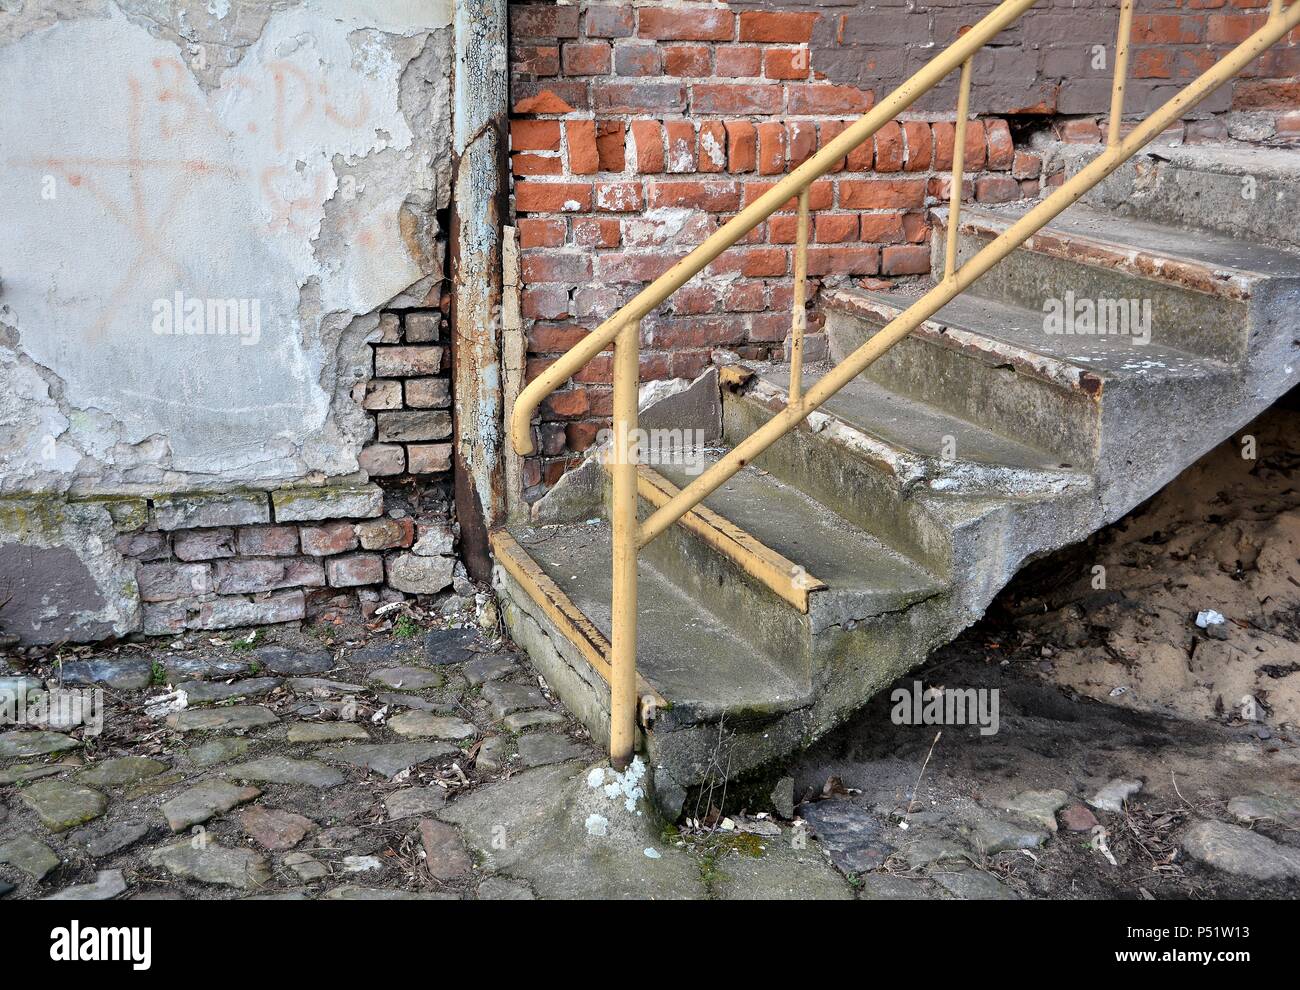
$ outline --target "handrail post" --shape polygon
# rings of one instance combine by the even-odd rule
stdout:
[[[805,187],[799,194],[798,205],[798,218],[794,264],[794,276],[790,362],[790,380],[789,399],[791,406],[799,401],[802,390],[802,373],[804,338],[807,324],[806,305],[806,288],[810,215],[810,200],[809,187]]]
[[[1283,4],[1284,0],[1271,0],[1270,9],[1270,19],[1281,17],[1283,12]]]
[[[960,77],[957,114],[954,130],[952,173],[950,188],[950,203],[946,244],[944,278],[951,278],[956,270],[958,231],[963,185],[965,138],[969,108],[972,56],[962,63]]]
[[[637,450],[640,321],[629,321],[620,330],[615,340],[613,363],[613,410],[614,440],[610,450],[612,485],[611,527],[612,531],[612,622],[610,688],[610,760],[615,769],[622,770],[631,762],[635,743],[636,691],[637,575],[638,537]]]
[[[1128,68],[1130,42],[1133,14],[1133,0],[1121,0],[1120,17],[1117,38],[1107,145],[1110,149],[1118,146],[1120,139],[1120,130]]]

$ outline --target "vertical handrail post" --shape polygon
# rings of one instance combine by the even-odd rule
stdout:
[[[959,220],[963,187],[965,139],[970,96],[972,56],[962,62],[958,99],[957,115],[954,130],[952,173],[950,188],[950,202],[945,257],[944,279],[952,278],[956,270]]]
[[[809,187],[805,186],[798,196],[798,218],[794,267],[794,277],[790,358],[790,379],[789,402],[792,406],[800,401],[802,389],[802,370],[805,332],[807,324],[806,307],[806,289],[810,216],[810,198]]]
[[[1120,17],[1117,38],[1107,143],[1108,148],[1117,147],[1120,141],[1120,129],[1128,69],[1130,42],[1133,14],[1133,0],[1121,0]]]
[[[1282,17],[1283,12],[1283,0],[1271,0],[1270,9],[1270,19]]]
[[[631,762],[635,743],[636,693],[637,567],[638,539],[637,451],[640,321],[628,321],[616,335],[613,365],[613,403],[614,441],[610,451],[612,483],[611,527],[612,531],[612,621],[610,691],[610,760],[615,769],[622,770]]]

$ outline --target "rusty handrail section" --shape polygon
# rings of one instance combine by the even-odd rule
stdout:
[[[605,454],[612,480],[611,520],[613,556],[611,655],[608,676],[611,692],[610,760],[620,769],[631,760],[635,744],[637,701],[636,646],[638,552],[845,386],[906,335],[929,318],[1188,111],[1300,23],[1300,0],[1273,0],[1263,26],[1121,138],[1121,126],[1134,0],[1121,0],[1106,150],[958,268],[956,234],[960,217],[965,135],[973,57],[986,43],[1021,16],[1037,0],[1006,0],[890,95],[641,292],[525,388],[512,409],[511,430],[515,450],[524,455],[534,452],[530,419],[543,400],[613,342],[613,447]],[[791,373],[787,407],[639,522],[636,439],[641,319],[765,219],[797,196],[799,214],[790,349]],[[809,211],[808,186],[954,70],[961,70],[943,279],[806,391],[801,387]]]

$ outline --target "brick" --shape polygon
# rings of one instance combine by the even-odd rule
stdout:
[[[567,225],[564,219],[520,218],[516,223],[520,248],[525,249],[539,247],[557,247],[564,244],[567,236]]]
[[[924,274],[930,272],[930,248],[924,245],[896,245],[883,248],[880,273],[887,275],[901,275]]]
[[[442,346],[417,346],[377,347],[375,353],[375,375],[382,377],[402,377],[428,375],[437,375],[441,368],[443,356]]]
[[[325,556],[346,552],[356,548],[358,544],[354,524],[346,522],[332,522],[317,526],[304,526],[300,528],[300,539],[303,553],[312,556]]]
[[[435,556],[454,553],[457,532],[449,522],[441,520],[417,523],[416,540],[412,548],[413,553],[420,556]]]
[[[154,517],[157,527],[161,530],[216,527],[271,522],[269,505],[265,493],[236,493],[205,495],[179,494],[157,498],[154,502]]]
[[[847,122],[841,121],[830,120],[819,123],[819,149],[824,148],[842,133],[848,126]],[[829,171],[834,172],[841,172],[845,167],[845,159],[841,158]]]
[[[782,86],[778,84],[698,83],[693,88],[692,110],[696,113],[714,114],[769,115],[781,113],[784,93]]]
[[[670,46],[663,49],[663,70],[666,75],[677,77],[708,77],[712,73],[709,47],[700,45],[690,46]]]
[[[733,173],[751,172],[755,169],[757,161],[757,132],[755,126],[747,121],[726,121],[725,126],[727,138],[727,148],[728,170]]]
[[[1096,121],[1090,118],[1065,120],[1060,126],[1060,136],[1063,141],[1071,143],[1098,143],[1101,139],[1101,131]]]
[[[308,558],[225,560],[216,563],[214,573],[214,589],[219,594],[252,594],[294,587],[319,587],[325,584],[324,570],[319,562]]]
[[[372,518],[383,514],[384,491],[374,484],[284,489],[271,492],[276,522],[316,521],[349,518]]]
[[[363,407],[368,410],[385,410],[401,408],[402,403],[401,394],[401,382],[394,379],[373,379],[365,383],[364,390]]]
[[[200,605],[197,614],[187,620],[186,627],[193,629],[214,630],[297,621],[305,618],[305,597],[301,587],[293,590],[277,592],[251,601],[242,597],[229,597],[213,599]]]
[[[711,313],[716,309],[718,300],[717,293],[713,287],[705,285],[687,285],[680,289],[670,297],[670,303],[674,314],[679,316],[690,315],[701,315]]]
[[[782,44],[805,43],[811,41],[813,28],[819,17],[818,13],[745,11],[741,13],[739,39],[745,41]]]
[[[399,446],[382,444],[374,444],[363,448],[358,458],[359,467],[372,477],[387,477],[404,473],[405,469],[405,454],[403,448]]]
[[[382,412],[377,414],[377,439],[381,442],[402,442],[440,440],[451,435],[452,425],[450,414],[440,410]]]
[[[879,252],[878,248],[861,246],[849,247],[810,247],[808,261],[809,274],[815,276],[858,274],[876,274],[879,269]]]
[[[558,75],[560,67],[559,48],[554,45],[539,45],[515,43],[511,47],[511,71],[516,77],[529,76],[534,78]]]
[[[586,7],[584,23],[586,37],[620,38],[632,36],[635,26],[634,10],[631,6],[594,5]]]
[[[408,343],[413,344],[433,343],[438,341],[440,337],[442,321],[442,313],[435,311],[429,312],[410,312],[405,315],[405,338]]]
[[[955,128],[952,123],[944,122],[934,123],[932,130],[933,140],[933,148],[932,167],[937,170],[950,170],[953,163],[953,152],[955,137]]]
[[[411,474],[430,474],[446,472],[451,469],[452,444],[439,444],[417,445],[413,444],[408,447],[408,456],[409,470]]]
[[[227,528],[187,530],[177,532],[173,539],[173,551],[176,557],[183,561],[198,561],[235,556],[234,530]]]
[[[713,262],[708,269],[712,274],[725,275],[735,272],[751,278],[784,276],[789,270],[788,252],[782,247],[738,248],[734,247]]]
[[[975,198],[982,203],[1005,203],[1020,199],[1020,189],[1018,181],[1009,176],[1001,175],[999,176],[985,176],[977,179],[975,185]]]
[[[380,314],[379,327],[380,335],[377,342],[386,343],[400,343],[402,338],[401,333],[401,320],[397,313],[390,312]]]
[[[717,48],[715,56],[715,76],[722,78],[755,77],[761,75],[762,63],[762,48],[746,46],[726,46]]]
[[[544,285],[540,286],[529,286],[521,291],[521,313],[529,319],[557,319],[569,316],[571,304],[569,287],[565,285]]]
[[[875,169],[879,172],[896,172],[901,170],[905,159],[905,149],[902,129],[897,122],[889,121],[880,128],[875,135]]]
[[[598,112],[621,114],[658,114],[683,112],[686,105],[686,87],[681,83],[670,81],[637,80],[633,81],[592,82],[593,108]]]
[[[414,520],[407,515],[399,518],[385,517],[358,523],[355,528],[362,550],[378,550],[410,547],[414,543],[415,529]]]
[[[669,121],[665,123],[666,141],[665,171],[669,173],[694,173],[697,169],[696,133],[694,124],[689,121]]]
[[[828,209],[832,206],[834,191],[834,183],[829,180],[822,180],[813,183],[809,188],[809,208],[813,211]],[[777,183],[770,181],[748,181],[744,186],[743,206],[748,206],[755,202],[773,188]],[[789,199],[779,208],[778,212],[795,212],[798,208],[798,196]]]
[[[925,171],[930,167],[933,151],[933,143],[929,124],[921,121],[909,121],[902,124],[907,151],[904,169],[909,172]]]
[[[992,170],[1005,171],[1012,167],[1015,156],[1014,145],[1007,122],[1001,119],[992,119],[985,122],[986,139],[988,144],[988,167]]]
[[[559,352],[566,351],[586,337],[588,332],[585,328],[578,326],[535,323],[529,329],[527,337],[530,352],[537,353]]]
[[[657,121],[633,121],[631,125],[633,145],[635,152],[635,171],[644,174],[656,174],[664,172],[665,160],[662,127]]]
[[[903,219],[903,214],[897,212],[861,214],[859,226],[859,237],[861,241],[872,243],[894,243],[904,241],[906,237]]]
[[[658,46],[650,44],[642,45],[621,45],[614,50],[614,71],[616,75],[628,77],[651,77],[660,75],[662,71],[662,53]]]
[[[638,36],[660,40],[715,41],[730,41],[734,33],[734,14],[728,11],[714,10],[694,10],[674,8],[641,7],[638,30]]]
[[[860,228],[858,214],[830,214],[820,213],[815,216],[814,240],[819,243],[839,243],[858,240]]]
[[[625,155],[625,143],[626,125],[620,121],[602,121],[597,124],[596,133],[596,142],[599,170],[609,172],[623,172],[626,166]]]
[[[329,586],[339,588],[360,586],[383,583],[384,579],[383,557],[378,554],[350,554],[342,556],[330,558],[325,561],[325,571]]]
[[[548,3],[510,4],[509,9],[509,27],[511,38],[567,38],[576,37],[578,33],[579,9],[574,6],[564,6]]]
[[[585,416],[589,413],[591,407],[588,395],[585,389],[577,388],[554,392],[544,403],[544,411],[547,416],[553,418],[569,418]]]
[[[845,208],[862,209],[921,207],[925,204],[925,182],[921,180],[840,180],[840,205]]]
[[[711,212],[733,212],[740,208],[740,189],[736,182],[702,181],[659,181],[652,182],[650,199],[652,207],[685,207],[705,210]]]
[[[587,248],[618,248],[621,238],[621,223],[615,219],[593,218],[581,218],[574,221],[574,240],[576,245]]]
[[[210,565],[197,563],[183,564],[159,563],[142,565],[137,568],[136,577],[141,599],[146,602],[172,601],[211,593],[213,587]]]
[[[677,260],[673,255],[660,252],[640,253],[625,252],[601,255],[597,260],[597,276],[602,281],[612,283],[642,283],[652,281],[666,272]]]
[[[242,527],[237,531],[236,542],[238,553],[242,556],[280,556],[295,555],[299,552],[298,531],[296,527],[288,526],[260,526],[256,527]]]
[[[705,173],[725,172],[727,164],[727,137],[725,127],[721,121],[710,120],[699,123],[699,171]]]
[[[846,157],[846,166],[847,170],[856,172],[861,171],[872,171],[874,164],[874,140],[869,138],[851,149]]]
[[[1239,80],[1233,94],[1232,105],[1234,109],[1245,110],[1289,110],[1300,104],[1300,82],[1293,80]]]
[[[521,212],[561,213],[566,212],[588,212],[592,207],[592,188],[590,184],[576,183],[557,183],[533,181],[525,181],[516,185],[515,193],[516,209]]]
[[[387,582],[394,589],[411,594],[435,594],[452,584],[455,558],[439,556],[419,556],[412,554],[397,554],[389,557],[386,562]]]
[[[809,75],[809,54],[807,49],[768,49],[764,55],[764,76],[770,79],[789,80],[800,80],[807,79]]]
[[[561,140],[560,122],[552,120],[540,120],[514,119],[510,122],[511,151],[559,151]]]
[[[788,111],[793,114],[824,115],[841,115],[865,113],[874,103],[874,95],[869,91],[865,91],[852,86],[840,86],[817,83],[795,84],[788,86]]]
[[[419,409],[448,407],[451,401],[449,380],[440,378],[416,378],[406,380],[404,385],[406,405]]]
[[[1199,43],[1206,28],[1206,19],[1201,16],[1187,16],[1175,14],[1141,15],[1136,13],[1133,20],[1131,39],[1136,44],[1165,44],[1178,45]],[[1214,22],[1225,15],[1211,15],[1209,19],[1210,27],[1210,41],[1214,42]],[[1248,29],[1242,39],[1252,32]]]
[[[904,236],[907,241],[913,243],[928,242],[930,235],[930,227],[924,212],[907,212],[903,216],[903,224]]]
[[[523,98],[517,101],[514,106],[514,112],[520,114],[565,114],[573,111],[574,107],[552,89],[544,89],[537,93]]]
[[[1016,151],[1014,157],[1011,171],[1014,178],[1019,179],[1037,179],[1041,172],[1042,162],[1040,156],[1028,152]]]
[[[594,120],[565,121],[565,132],[568,148],[568,167],[570,172],[577,175],[594,174],[599,170],[599,158],[596,143],[596,129]]]
[[[816,150],[816,124],[812,121],[791,121],[786,126],[787,160],[790,168],[796,167],[814,154]]]
[[[543,176],[563,174],[563,161],[557,156],[532,153],[519,153],[511,155],[511,172],[517,176]]]
[[[599,41],[583,43],[570,42],[563,45],[561,51],[561,63],[565,76],[602,75],[610,73],[612,61],[612,49],[608,42]]]
[[[758,170],[760,174],[767,175],[780,174],[785,171],[785,126],[774,122],[758,124]]]
[[[606,212],[634,212],[642,210],[644,202],[640,182],[611,182],[597,184],[595,190],[595,205],[598,210]]]

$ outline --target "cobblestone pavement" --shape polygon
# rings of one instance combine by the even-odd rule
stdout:
[[[482,631],[471,606],[460,627],[419,614],[390,616],[376,632],[355,621],[267,633],[179,639],[5,660],[0,688],[23,700],[27,724],[0,729],[0,895],[15,898],[525,899],[563,897],[654,898],[987,898],[1241,893],[1295,895],[1299,881],[1297,751],[1292,742],[1195,728],[1189,760],[1232,762],[1216,792],[1208,775],[1179,765],[1182,802],[1163,786],[1164,758],[1138,737],[1169,729],[1110,725],[1111,709],[1098,705],[1042,721],[1043,685],[1032,703],[1004,705],[1000,742],[952,731],[923,773],[933,732],[894,725],[879,705],[759,784],[703,796],[676,827],[660,822],[644,798],[643,766],[613,774],[587,736],[510,644]],[[1102,760],[1081,741],[1091,730],[1112,740]],[[97,713],[95,690],[103,692],[102,732],[88,731]],[[1069,747],[1095,754],[1085,771]]]

